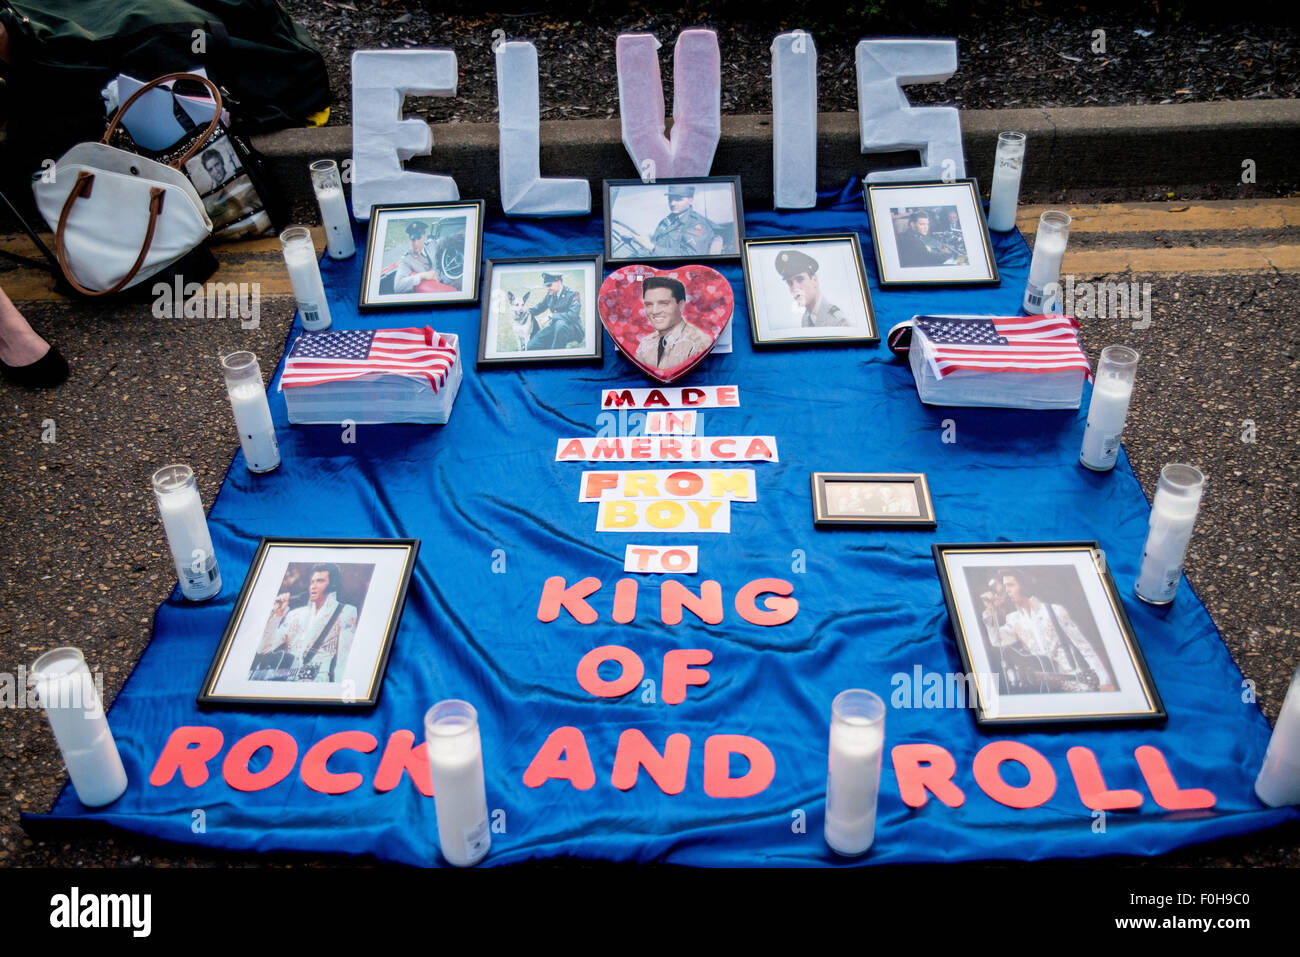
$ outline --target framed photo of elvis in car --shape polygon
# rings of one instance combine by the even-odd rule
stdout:
[[[979,725],[1058,724],[1163,721],[1167,716],[1116,587],[1096,542],[933,544],[932,551],[966,676],[966,697]]]
[[[950,182],[872,183],[866,186],[865,202],[869,214],[872,243],[881,288],[912,286],[952,285],[957,286],[999,285],[1000,276],[975,178]]]
[[[376,205],[372,207],[359,299],[360,309],[387,307],[475,303],[479,300],[480,268],[485,202],[479,200],[442,203]]]
[[[716,260],[739,260],[744,236],[744,218],[740,179],[737,175],[712,177],[659,179],[648,183],[638,179],[604,181],[605,265],[610,266],[655,262],[700,263]]]
[[[419,547],[418,539],[313,539],[264,537],[261,541],[196,701],[202,706],[325,707],[364,708],[376,705]]]

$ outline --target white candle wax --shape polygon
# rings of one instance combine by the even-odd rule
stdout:
[[[1185,553],[1194,527],[1196,516],[1196,502],[1188,509],[1184,500],[1171,500],[1158,494],[1152,511],[1149,533],[1144,548],[1141,567],[1136,585],[1139,595],[1149,602],[1159,603],[1172,601],[1180,580]]]
[[[204,512],[197,489],[186,487],[163,495],[158,500],[160,516],[173,557],[182,591],[187,599],[202,600],[218,593],[221,587],[221,581]]]
[[[1115,465],[1120,445],[1120,440],[1133,390],[1133,381],[1115,376],[1100,376],[1094,385],[1081,452],[1081,462],[1087,467],[1098,470],[1110,469]]]
[[[1298,671],[1285,699],[1267,749],[1266,755],[1255,785],[1256,794],[1265,803],[1273,807],[1300,803],[1300,671]]]
[[[1059,286],[1060,269],[1068,241],[1068,233],[1043,229],[1040,224],[1040,231],[1036,234],[1028,279],[1023,304],[1024,311],[1030,314],[1037,314],[1054,307],[1056,297],[1047,295],[1049,286]]]
[[[447,861],[456,866],[470,866],[485,857],[490,847],[490,840],[480,737],[476,727],[457,735],[430,735],[428,747],[440,848]]]
[[[344,259],[355,255],[355,245],[344,192],[340,187],[326,187],[315,191],[326,235],[328,255],[334,259]]]
[[[292,245],[284,250],[284,257],[304,329],[315,332],[331,327],[331,317],[314,249],[309,243]]]
[[[881,724],[853,723],[853,719],[832,722],[830,738],[830,750],[825,827],[825,839],[832,850],[845,855],[856,855],[865,852],[873,842],[884,738]]]
[[[34,667],[38,693],[78,798],[86,806],[95,807],[110,803],[120,797],[127,787],[127,778],[121,759],[88,670],[79,656],[55,654],[37,661]]]
[[[999,163],[995,168],[992,179],[989,210],[987,223],[990,230],[1001,231],[1009,231],[1014,228],[1018,201],[1018,195],[1023,168],[1017,164],[1013,166]]]
[[[227,390],[246,463],[250,471],[257,473],[269,471],[280,464],[280,455],[266,395],[259,382],[248,381]]]

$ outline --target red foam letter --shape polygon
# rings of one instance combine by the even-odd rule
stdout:
[[[581,624],[591,624],[597,621],[597,612],[584,600],[601,588],[601,581],[594,577],[588,577],[566,588],[563,576],[553,576],[546,580],[539,603],[537,614],[538,619],[543,622],[551,622],[557,619],[561,608],[566,610]]]
[[[220,750],[223,744],[223,735],[217,728],[206,726],[181,726],[173,730],[158,759],[149,779],[151,786],[160,787],[170,783],[178,769],[186,786],[194,788],[206,783],[209,773],[206,765]]]
[[[301,778],[308,787],[318,792],[328,794],[339,794],[354,790],[361,785],[363,778],[359,772],[334,773],[328,770],[327,764],[330,757],[339,750],[349,749],[370,754],[378,745],[377,739],[369,733],[360,731],[345,731],[329,735],[312,746],[304,756],[299,770]]]
[[[573,727],[561,727],[552,732],[535,757],[523,776],[523,784],[535,789],[551,779],[569,780],[578,790],[588,790],[595,785],[595,773],[582,731]]]
[[[766,789],[774,778],[775,762],[772,753],[761,741],[749,736],[721,734],[709,736],[705,743],[704,770],[704,790],[709,796],[717,798],[742,798],[755,795]],[[730,755],[737,752],[748,759],[750,766],[746,774],[739,778],[730,778]]]
[[[649,408],[656,405],[666,407],[670,406],[671,404],[664,394],[658,389],[651,389],[643,404],[643,408]]]
[[[662,757],[643,733],[636,729],[626,729],[620,736],[610,782],[619,790],[629,790],[635,786],[640,767],[645,767],[650,776],[665,794],[676,795],[685,789],[691,740],[686,734],[674,733],[668,737]]]
[[[1168,810],[1188,810],[1212,808],[1216,803],[1216,797],[1213,792],[1203,788],[1180,789],[1161,751],[1153,746],[1143,745],[1135,749],[1135,757],[1154,799],[1159,806]]]
[[[294,738],[286,732],[276,729],[262,729],[251,733],[235,743],[228,753],[222,767],[223,777],[228,785],[237,790],[248,792],[263,790],[281,782],[288,776],[297,760],[298,746]],[[266,767],[254,774],[248,770],[248,763],[255,753],[263,747],[271,748],[271,757]]]
[[[644,674],[644,663],[633,650],[618,645],[607,645],[593,649],[583,656],[577,667],[577,680],[581,687],[593,695],[606,698],[615,698],[626,694],[638,686]],[[599,665],[608,660],[618,661],[622,667],[622,673],[618,679],[607,681],[601,678],[598,673]]]
[[[683,620],[682,608],[687,608],[705,623],[720,624],[724,618],[721,586],[719,582],[712,580],[707,580],[701,583],[701,591],[698,597],[679,581],[670,579],[665,581],[661,587],[661,620],[668,625],[677,625]]]
[[[736,386],[722,386],[717,388],[715,395],[718,406],[723,407],[730,407],[739,406],[739,401]]]
[[[423,796],[433,797],[432,780],[425,741],[415,742],[415,735],[411,730],[397,730],[390,736],[373,781],[374,788],[381,793],[389,792],[398,785],[404,771],[410,775],[412,781]]]
[[[891,755],[901,798],[909,807],[916,808],[924,806],[928,800],[927,789],[946,805],[956,809],[964,804],[964,792],[952,781],[956,768],[954,757],[940,745],[925,743],[894,745]]]
[[[702,489],[704,484],[703,478],[696,472],[682,470],[671,473],[667,476],[664,483],[666,491],[670,494],[682,497],[694,494]]]
[[[681,404],[684,406],[691,406],[696,405],[703,401],[706,397],[706,392],[702,389],[694,387],[682,388],[681,397]]]
[[[583,460],[586,456],[586,451],[581,439],[575,438],[569,441],[560,452],[557,457],[557,461],[578,460]]]
[[[628,405],[635,407],[636,403],[630,390],[625,389],[620,392],[615,390],[608,390],[605,396],[604,407],[607,408]]]
[[[735,608],[744,620],[756,625],[773,626],[784,624],[793,619],[797,614],[799,605],[797,600],[786,597],[773,597],[792,595],[793,585],[786,581],[774,578],[762,578],[753,581],[744,586],[737,592],[734,602]],[[771,593],[763,602],[768,611],[761,611],[757,608],[756,600],[759,594]]]
[[[589,472],[585,476],[584,496],[590,498],[599,498],[602,492],[617,487],[619,479],[618,472]]]
[[[1095,754],[1088,748],[1076,745],[1067,751],[1067,759],[1082,803],[1089,809],[1106,811],[1138,808],[1143,802],[1142,795],[1134,789],[1108,790]]]
[[[616,585],[613,609],[613,619],[615,623],[624,624],[632,622],[635,618],[638,589],[638,582],[634,579],[626,578],[618,581]],[[653,550],[646,550],[648,555],[653,554]]]
[[[983,747],[977,754],[973,762],[973,771],[976,782],[987,795],[996,801],[1010,807],[1023,809],[1041,806],[1051,798],[1056,788],[1055,772],[1045,757],[1030,746],[1014,741],[995,741]],[[1018,761],[1029,771],[1030,780],[1023,787],[1011,787],[1000,777],[999,767],[1006,760]]]
[[[709,672],[700,668],[692,669],[692,665],[705,665],[711,662],[713,656],[710,651],[703,649],[674,649],[666,652],[663,661],[662,684],[662,700],[666,703],[675,705],[685,701],[687,685],[702,686],[708,682],[710,677]]]

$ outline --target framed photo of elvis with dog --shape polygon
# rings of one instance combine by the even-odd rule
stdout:
[[[597,293],[602,277],[602,257],[584,256],[500,259],[486,261],[477,366],[565,363],[570,362],[600,362],[603,357],[603,330],[597,310]]]
[[[418,539],[314,539],[262,538],[197,699],[202,706],[237,706],[341,708],[369,708],[377,703],[391,648],[397,630],[419,547]]]
[[[967,680],[967,698],[973,697],[978,725],[1061,724],[1164,721],[1167,716],[1116,587],[1096,542],[933,544],[932,551]]]

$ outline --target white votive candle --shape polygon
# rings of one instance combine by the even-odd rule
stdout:
[[[1023,310],[1029,314],[1038,314],[1058,308],[1060,269],[1067,246],[1071,217],[1062,210],[1047,210],[1041,216],[1035,238],[1029,274],[1023,302]]]
[[[851,689],[840,693],[833,701],[829,745],[829,761],[824,835],[827,843],[837,854],[855,856],[866,852],[873,842],[884,741],[884,702],[872,692],[859,689]]]
[[[175,565],[182,593],[188,600],[199,601],[213,597],[221,591],[221,579],[203,508],[192,471],[187,465],[164,466],[153,474],[152,481],[160,516]]]
[[[291,226],[280,234],[283,253],[303,327],[309,331],[318,331],[331,327],[331,317],[323,286],[316,254],[309,230],[301,226]]]
[[[239,351],[221,358],[221,362],[233,415],[247,467],[253,473],[269,472],[279,466],[281,460],[266,393],[263,388],[260,367],[254,354],[247,351]]]
[[[86,806],[95,807],[109,804],[123,794],[128,783],[123,764],[83,655],[77,648],[58,648],[41,656],[33,663],[31,671],[38,695],[55,737],[78,799]]]
[[[1095,471],[1106,471],[1113,468],[1117,461],[1122,433],[1132,395],[1139,352],[1126,346],[1112,345],[1102,350],[1094,383],[1080,457],[1080,464]]]
[[[490,847],[490,839],[481,743],[475,708],[465,701],[450,699],[439,702],[426,713],[425,725],[440,848],[445,859],[454,866],[470,866],[484,859]]]
[[[352,229],[341,179],[336,161],[330,160],[319,160],[310,165],[313,187],[318,203],[325,232],[327,253],[333,260],[351,258],[356,253]]]
[[[1181,578],[1184,558],[1198,512],[1204,484],[1204,475],[1193,466],[1182,464],[1167,464],[1162,470],[1152,507],[1148,535],[1144,547],[1141,566],[1135,588],[1137,596],[1148,603],[1162,605],[1172,602]]]
[[[1268,746],[1263,763],[1255,784],[1256,795],[1265,803],[1273,807],[1300,803],[1300,669],[1296,669]]]
[[[991,186],[989,211],[987,221],[989,230],[1008,231],[1014,228],[1025,152],[1026,135],[1016,132],[1003,132],[999,134]]]

